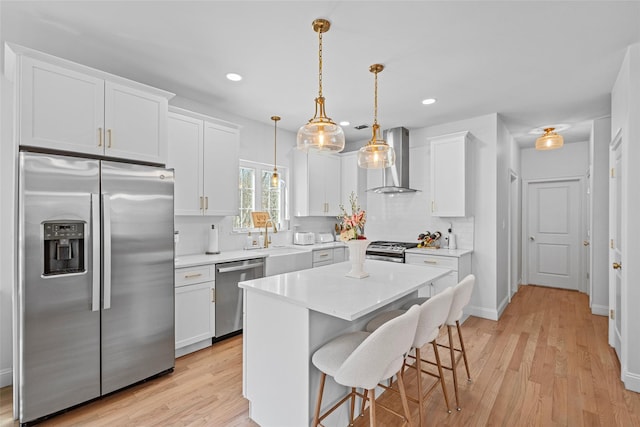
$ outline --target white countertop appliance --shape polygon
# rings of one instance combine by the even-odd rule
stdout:
[[[293,243],[297,245],[313,245],[315,242],[315,234],[312,232],[295,232],[294,235]]]
[[[320,232],[322,233],[318,233],[318,239],[317,239],[319,243],[326,243],[335,241],[334,235],[332,233],[328,232]]]

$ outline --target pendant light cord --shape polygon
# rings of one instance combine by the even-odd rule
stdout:
[[[374,87],[374,124],[377,124],[378,102],[377,98],[378,90],[378,72],[375,72]]]
[[[319,40],[319,49],[318,53],[319,61],[319,98],[322,98],[322,45],[322,30],[320,30],[319,32],[318,30]]]
[[[277,155],[276,151],[277,143],[277,120],[274,119],[274,171],[278,170],[277,169],[276,165]]]

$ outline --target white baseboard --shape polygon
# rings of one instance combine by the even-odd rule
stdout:
[[[491,320],[497,321],[499,317],[498,315],[498,311],[494,309],[489,309],[481,307],[473,306],[466,306],[468,307],[464,310],[466,314]]]
[[[608,316],[609,314],[609,307],[607,306],[593,304],[591,308],[591,310],[592,314],[597,315],[604,316]]]
[[[508,305],[509,303],[509,298],[507,297],[505,297],[499,305],[498,308],[497,313],[498,319],[501,317],[504,311]]]
[[[640,393],[640,374],[636,374],[627,372],[623,375],[623,381],[625,385],[625,388],[632,391]]]
[[[1,370],[0,371],[0,388],[12,385],[13,377],[13,372],[12,368],[6,368]]]

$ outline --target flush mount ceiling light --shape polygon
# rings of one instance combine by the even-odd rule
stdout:
[[[279,176],[277,170],[276,164],[277,160],[276,152],[277,142],[277,122],[282,118],[278,116],[272,116],[271,118],[274,122],[274,162],[273,173],[271,179],[271,187],[276,189],[279,185]]]
[[[315,116],[299,129],[297,135],[297,149],[307,152],[312,151],[335,153],[342,151],[345,145],[345,137],[342,128],[325,115],[325,99],[322,92],[322,34],[326,32],[330,29],[330,21],[323,19],[315,19],[312,24],[314,31],[318,32],[319,46],[318,54],[319,62],[319,87],[318,96],[315,100]]]
[[[227,79],[231,81],[237,82],[242,80],[242,76],[238,74],[234,73],[227,73],[226,76]]]
[[[370,66],[369,71],[375,74],[374,97],[374,122],[372,128],[372,138],[367,144],[359,149],[358,154],[358,166],[367,169],[382,169],[395,165],[395,150],[385,142],[380,136],[380,127],[377,121],[377,116],[378,104],[377,100],[378,84],[378,75],[385,67],[381,64],[374,64]]]
[[[563,137],[555,132],[554,133],[555,127],[544,128],[544,134],[540,137],[536,139],[535,148],[537,150],[551,150],[561,148],[563,145]]]

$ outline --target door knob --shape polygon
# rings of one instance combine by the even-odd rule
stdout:
[[[612,268],[617,270],[622,268],[622,267],[620,263],[614,262],[612,266],[612,267],[614,267]]]
[[[583,241],[583,246],[589,246],[590,242],[586,240]]]
[[[529,237],[530,241],[534,241],[535,240],[534,236],[531,236]]]

